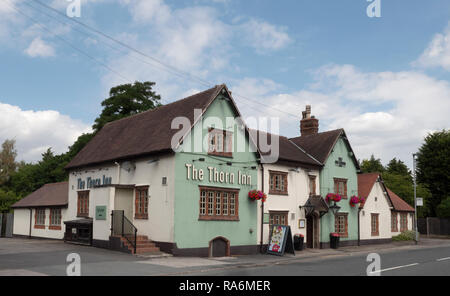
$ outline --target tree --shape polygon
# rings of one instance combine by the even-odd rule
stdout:
[[[94,136],[96,134],[92,133],[84,133],[80,136],[79,136],[73,145],[69,147],[69,151],[67,153],[69,157],[69,159],[71,159],[77,155],[84,147]]]
[[[438,206],[444,201],[450,197],[450,176],[449,172],[450,166],[450,130],[444,130],[442,131],[433,133],[426,136],[424,144],[419,149],[417,156],[417,181],[425,185],[427,189],[431,192],[431,196],[429,200],[430,211],[429,215],[434,216],[438,215]]]
[[[16,173],[12,175],[10,186],[10,190],[14,192],[18,196],[23,197],[40,188],[45,184],[50,183],[61,182],[67,180],[68,175],[64,168],[67,164],[69,160],[67,154],[54,155],[50,147],[46,152],[42,154],[42,158],[37,164],[23,164]]]
[[[15,140],[8,140],[8,139],[3,142],[2,146],[2,150],[0,152],[0,185],[2,185],[9,181],[11,176],[16,170],[18,165],[16,161],[17,153],[15,146]]]
[[[438,206],[436,210],[438,217],[445,218],[450,218],[450,198],[447,198],[441,202]]]
[[[411,172],[403,161],[393,158],[388,164],[386,168],[386,172],[391,173],[397,174],[405,176],[410,176],[412,179],[411,175]]]
[[[18,201],[20,199],[14,193],[10,191],[6,191],[2,189],[0,189],[0,213],[9,212],[10,210],[11,205]]]
[[[109,98],[104,100],[101,104],[104,107],[99,117],[96,118],[93,127],[95,134],[107,123],[113,121],[155,108],[161,106],[160,102],[161,97],[154,92],[151,88],[156,84],[153,82],[136,82],[133,84],[127,84],[121,85],[111,88]]]
[[[361,165],[361,169],[363,173],[370,173],[377,172],[381,173],[385,171],[380,159],[375,159],[374,155],[372,154],[369,160],[363,160]]]

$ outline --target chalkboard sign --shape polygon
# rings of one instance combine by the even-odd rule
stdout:
[[[280,225],[272,225],[270,229],[270,235],[267,253],[274,255],[283,256],[285,252],[295,254],[290,226]]]

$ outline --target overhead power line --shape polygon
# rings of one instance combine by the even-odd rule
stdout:
[[[169,70],[176,72],[178,74],[171,73],[177,75],[182,75],[187,78],[195,81],[207,87],[212,87],[214,83],[209,82],[195,75],[172,66],[131,46],[97,29],[78,20],[74,18],[69,17],[65,14],[54,8],[44,3],[39,0],[33,0],[38,4],[77,24],[87,29],[124,47],[149,59],[159,64]],[[263,103],[257,100],[249,98],[234,91],[234,95],[239,97],[243,99],[254,103],[293,117],[298,118],[298,116],[289,112],[276,108],[268,104]]]

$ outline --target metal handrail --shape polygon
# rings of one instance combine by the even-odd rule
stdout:
[[[119,235],[124,238],[130,243],[134,250],[134,253],[136,253],[137,241],[137,228],[133,224],[124,214],[124,210],[113,210],[111,214],[112,218],[111,235]],[[119,218],[119,220],[115,219]]]

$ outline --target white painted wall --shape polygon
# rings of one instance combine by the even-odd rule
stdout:
[[[13,231],[13,235],[23,235],[28,236],[30,232],[30,209],[15,209],[14,212],[14,220]],[[34,216],[32,216],[32,222],[34,222]]]
[[[111,187],[107,187],[105,188],[97,188],[92,190],[92,196],[90,193],[90,198],[89,205],[90,209],[89,211],[90,215],[93,219],[93,240],[108,240],[111,233],[111,209],[114,208],[114,196],[115,188]],[[107,211],[106,220],[96,220],[96,214],[95,210],[97,206],[107,206]]]
[[[128,170],[129,166],[124,166],[122,162],[120,168],[116,165],[89,167],[91,168],[70,172],[69,181],[69,204],[67,220],[76,220],[78,196],[77,181],[80,178],[85,181],[87,177],[95,178],[112,177],[112,184],[144,186],[149,186],[149,191],[148,220],[144,220],[134,219],[135,191],[130,194],[130,191],[112,187],[102,188],[88,188],[84,190],[90,190],[89,216],[94,218],[94,239],[103,240],[108,240],[110,233],[110,214],[113,209],[126,210],[127,218],[137,227],[139,235],[147,235],[151,240],[165,242],[173,242],[174,212],[174,191],[175,169],[175,157],[171,155],[141,159],[135,162],[135,167]],[[95,205],[108,205],[108,221],[95,221]],[[162,185],[162,178],[167,177],[167,185]],[[149,160],[159,159],[159,161],[149,163]],[[126,209],[124,205],[128,205]]]
[[[35,209],[32,209],[31,230],[31,236],[36,237],[54,239],[63,239],[65,229],[63,221],[65,221],[67,214],[67,209],[63,208],[61,211],[62,218],[61,221],[61,230],[57,230],[49,229],[50,219],[49,221],[50,212],[50,208],[45,208],[45,229],[38,229],[34,228],[35,222]],[[13,235],[23,235],[28,236],[30,233],[30,209],[14,209],[14,218]]]
[[[391,205],[389,200],[387,196],[384,192],[383,188],[379,182],[375,182],[365,203],[364,209],[360,211],[360,240],[387,239],[391,238]],[[372,236],[371,231],[371,213],[379,214],[379,236]]]
[[[298,209],[300,205],[304,205],[308,200],[310,191],[309,184],[309,175],[313,175],[316,176],[316,194],[320,195],[320,186],[319,171],[317,170],[308,171],[301,169],[297,172],[289,171],[292,167],[276,164],[264,164],[264,191],[268,196],[267,200],[264,205],[264,213],[269,213],[269,211],[288,211],[288,221],[293,235],[300,233],[305,236],[305,243],[306,241],[306,218],[303,210]],[[272,171],[288,172],[288,195],[272,195],[268,194],[269,190],[269,173],[270,169]],[[261,230],[261,206],[262,202],[258,201],[258,211],[257,244],[260,244]],[[263,228],[263,243],[267,245],[269,238],[269,225],[265,224]],[[261,180],[262,172],[260,168],[258,170],[258,189],[261,190],[262,186]],[[305,219],[305,228],[299,229],[299,219]]]

